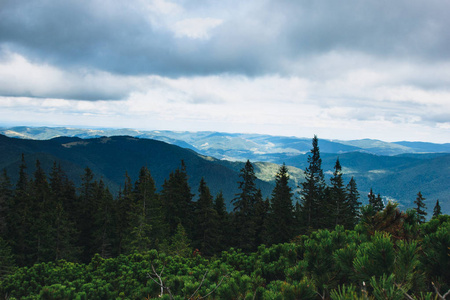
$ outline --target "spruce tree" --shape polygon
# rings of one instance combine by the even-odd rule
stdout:
[[[82,249],[81,258],[82,262],[88,262],[97,251],[94,242],[94,227],[95,217],[94,215],[96,211],[95,202],[96,183],[94,179],[94,174],[90,168],[86,167],[82,178],[79,201],[78,200],[77,214],[78,218],[77,223],[80,234],[79,237],[79,245]]]
[[[19,169],[19,176],[14,193],[11,214],[11,218],[12,222],[11,227],[11,232],[13,253],[15,253],[17,262],[19,266],[24,266],[34,264],[35,245],[33,242],[33,236],[30,230],[32,227],[34,222],[33,217],[33,202],[30,193],[31,188],[27,173],[26,172],[27,167],[24,154],[22,154],[21,163]]]
[[[376,213],[383,210],[384,208],[384,204],[382,200],[381,196],[379,193],[376,197],[371,187],[369,194],[368,193],[369,205],[371,205]]]
[[[294,236],[294,210],[292,202],[292,197],[293,195],[291,187],[289,185],[289,176],[287,167],[283,164],[276,175],[275,180],[276,184],[272,194],[267,220],[267,231],[266,242],[270,244],[275,244],[288,242]]]
[[[193,195],[191,192],[188,182],[188,178],[185,164],[183,160],[181,163],[181,167],[170,174],[168,179],[164,181],[161,192],[161,199],[166,223],[168,227],[169,236],[173,236],[175,233],[180,222],[190,239],[192,236],[193,216],[194,210],[194,206],[192,201]]]
[[[135,184],[135,207],[140,219],[139,223],[136,224],[140,235],[144,234],[149,236],[149,243],[141,246],[148,249],[155,248],[164,237],[165,231],[166,230],[163,221],[162,207],[159,196],[156,192],[156,188],[155,183],[149,169],[145,166],[140,169],[139,177]]]
[[[36,162],[36,170],[34,174],[34,179],[31,183],[31,196],[33,200],[32,212],[33,214],[33,225],[31,229],[35,246],[34,262],[39,262],[52,260],[55,256],[54,252],[55,248],[54,243],[54,236],[52,220],[54,219],[55,213],[54,214],[55,205],[51,202],[50,189],[45,172],[42,168],[39,159]]]
[[[53,234],[52,241],[52,251],[53,259],[57,260],[62,259],[74,261],[78,259],[79,254],[79,249],[76,245],[78,233],[75,223],[76,218],[75,211],[76,199],[75,188],[72,182],[68,180],[67,176],[62,169],[60,164],[54,163],[50,175],[49,183],[51,192],[50,195],[49,207],[51,207],[50,212],[52,215],[51,225]]]
[[[9,177],[7,173],[6,169],[4,169],[0,178],[0,238],[3,238],[6,242],[9,238],[9,234],[12,210],[11,212],[12,199],[13,195],[12,185]]]
[[[441,211],[441,207],[439,203],[439,200],[437,200],[435,206],[433,210],[433,218],[438,216],[442,214]]]
[[[218,239],[218,244],[217,251],[222,251],[226,249],[231,245],[229,235],[230,237],[233,233],[231,229],[230,218],[229,214],[226,209],[225,200],[221,191],[216,196],[214,202],[214,208],[217,213],[218,217],[218,225],[217,229]]]
[[[352,226],[351,221],[352,217],[350,205],[348,201],[348,196],[343,182],[342,175],[342,168],[340,164],[339,159],[337,159],[334,168],[333,177],[329,180],[331,181],[331,185],[329,189],[329,194],[328,211],[327,215],[332,216],[331,222],[325,226],[331,229],[338,225],[343,225],[348,228]]]
[[[130,206],[127,217],[128,221],[128,232],[126,236],[126,248],[128,252],[136,251],[143,252],[155,247],[158,237],[155,233],[159,230],[161,230],[161,226],[157,221],[161,222],[161,208],[159,204],[159,199],[156,190],[155,184],[150,172],[147,167],[142,167],[140,170],[138,179],[135,184],[131,199]],[[152,225],[152,221],[156,222]]]
[[[385,207],[384,203],[380,194],[377,194],[377,196],[375,200],[375,207],[377,211],[382,211]]]
[[[316,134],[312,140],[312,148],[308,157],[309,166],[304,170],[305,177],[305,181],[298,187],[301,188],[300,196],[301,214],[301,220],[303,229],[307,231],[319,228],[319,224],[320,220],[324,215],[322,204],[324,196],[325,184],[323,172],[321,164],[323,162],[321,161],[317,135]]]
[[[209,256],[214,254],[217,250],[219,246],[218,225],[219,218],[217,212],[213,207],[213,198],[207,185],[203,177],[199,185],[199,197],[196,203],[194,234],[195,232],[194,238],[193,247],[199,249],[204,254]]]
[[[134,199],[133,189],[130,176],[125,171],[125,178],[124,185],[123,189],[119,191],[118,199],[117,199],[115,207],[115,222],[116,226],[115,239],[115,243],[114,250],[116,254],[124,254],[129,248],[127,242],[127,238],[130,234],[131,230],[130,226],[131,222],[129,212],[132,211]]]
[[[262,193],[259,188],[256,195],[255,210],[255,238],[256,238],[255,243],[255,247],[266,242],[267,222],[267,215],[269,210],[270,202],[269,198],[263,199]]]
[[[416,205],[415,210],[419,219],[419,223],[424,223],[426,220],[427,211],[426,213],[426,207],[425,202],[424,204],[425,199],[422,195],[420,191],[419,191],[415,200],[414,203]]]
[[[347,200],[349,204],[350,208],[351,222],[351,227],[353,227],[358,222],[360,214],[361,204],[362,204],[359,200],[360,195],[357,189],[356,181],[355,181],[353,177],[352,177],[348,184],[346,188],[347,192]]]
[[[94,229],[92,233],[93,243],[93,249],[95,253],[99,253],[101,257],[106,258],[112,257],[114,233],[113,219],[114,219],[113,207],[114,207],[113,197],[109,190],[104,183],[102,179],[97,183],[95,183],[94,192],[95,197],[93,217],[94,221]]]
[[[255,205],[257,201],[257,197],[256,178],[253,166],[248,159],[245,165],[241,170],[240,175],[242,180],[238,182],[240,191],[233,200],[234,210],[234,217],[233,221],[234,225],[234,229],[237,234],[236,239],[236,243],[237,247],[242,249],[245,251],[251,251],[256,249],[256,234],[257,232],[255,216]]]

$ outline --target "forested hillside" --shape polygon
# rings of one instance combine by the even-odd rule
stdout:
[[[137,178],[141,167],[145,166],[151,170],[157,188],[159,191],[168,175],[179,166],[181,159],[185,162],[189,175],[188,181],[196,194],[201,177],[207,179],[209,187],[214,195],[222,191],[225,198],[227,207],[231,209],[231,201],[237,192],[236,182],[239,178],[239,170],[233,170],[218,163],[216,159],[200,155],[190,150],[158,141],[121,136],[99,138],[85,140],[78,138],[62,137],[43,141],[8,138],[0,135],[0,150],[3,154],[0,158],[0,170],[5,168],[14,182],[18,177],[18,168],[21,162],[21,155],[24,154],[31,175],[35,170],[35,161],[39,160],[43,169],[49,174],[54,161],[58,162],[65,171],[69,179],[79,186],[86,167],[91,169],[96,179],[102,179],[104,183],[115,196],[123,185],[126,172],[134,182]],[[271,184],[260,180],[256,180],[257,187],[261,189],[264,196],[268,196],[273,188]]]
[[[0,178],[0,296],[8,298],[88,299],[135,298],[200,299],[208,297],[212,299],[382,299],[433,299],[450,289],[450,218],[443,214],[439,202],[435,204],[431,220],[426,222],[427,213],[422,193],[418,191],[413,210],[401,211],[396,204],[383,202],[381,195],[371,190],[368,196],[368,205],[362,206],[357,184],[353,178],[344,182],[341,161],[336,159],[330,181],[325,179],[318,139],[314,136],[300,188],[299,202],[294,205],[289,173],[285,165],[279,166],[275,179],[275,186],[268,198],[264,198],[258,185],[253,164],[247,161],[239,171],[231,212],[227,211],[222,193],[212,194],[206,180],[201,177],[195,197],[188,181],[188,171],[184,160],[164,179],[161,190],[157,191],[151,170],[146,166],[141,167],[134,181],[127,174],[117,196],[113,196],[101,178],[96,180],[92,169],[85,167],[80,185],[74,185],[59,162],[54,161],[50,173],[46,173],[38,159],[34,164],[34,171],[30,174],[25,155],[21,156],[17,179],[13,183],[5,169]],[[58,139],[50,142],[63,143],[64,148],[83,147],[84,140]],[[98,139],[100,148],[112,140]],[[30,146],[21,144],[24,150]]]
[[[353,176],[357,181],[361,194],[368,194],[372,187],[386,198],[397,202],[403,210],[412,207],[418,189],[426,195],[426,202],[430,210],[436,199],[441,200],[443,212],[450,213],[450,187],[447,182],[450,175],[450,144],[442,144],[415,142],[402,142],[390,143],[371,139],[348,141],[321,139],[321,146],[324,174],[328,181],[331,176],[337,156],[343,164],[343,175],[346,182]],[[307,165],[307,159],[310,146],[310,139],[304,138],[249,134],[209,132],[142,131],[130,129],[99,129],[32,127],[15,127],[0,130],[5,135],[29,139],[48,139],[60,136],[72,136],[90,140],[105,136],[125,135],[138,137],[142,140],[155,139],[195,151],[201,155],[217,159],[208,159],[238,173],[247,159],[255,163],[258,178],[270,183],[265,187],[259,182],[264,196],[268,196],[273,186],[277,167],[269,163],[281,164],[285,163],[290,169],[292,187],[295,188],[303,179],[302,171]],[[153,158],[134,153],[137,147],[129,147],[128,156],[115,156],[113,163],[120,166],[105,173],[95,165],[96,160],[89,159],[85,162],[69,161],[79,166],[76,176],[68,176],[78,183],[84,167],[88,166],[101,176],[112,191],[117,191],[122,181],[125,168],[132,174],[136,174],[141,166]],[[197,166],[185,158],[190,174],[190,184],[196,189],[201,175],[207,178],[213,193],[223,190],[228,206],[236,191],[232,181],[225,182],[206,177],[214,174],[195,173]],[[162,167],[166,173],[159,173],[159,165],[153,171],[158,190],[165,176],[178,164],[180,158],[174,157],[169,168]],[[134,157],[136,162],[128,167],[129,161],[125,161],[129,156]],[[16,169],[21,154],[20,149],[16,154]],[[47,165],[41,157],[46,170],[50,169],[52,158]],[[100,155],[101,161],[109,159]],[[79,152],[79,158],[87,152]],[[104,151],[113,151],[117,148],[111,148]],[[127,139],[122,139],[122,143],[128,143]]]

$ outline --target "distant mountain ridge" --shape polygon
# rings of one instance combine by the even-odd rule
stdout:
[[[191,150],[172,145],[164,142],[148,139],[143,139],[127,136],[120,136],[86,139],[74,137],[60,137],[49,140],[38,140],[16,139],[0,135],[0,170],[5,168],[13,183],[16,183],[22,152],[25,156],[29,176],[33,175],[35,168],[35,163],[38,159],[48,175],[54,161],[60,163],[70,179],[78,186],[80,186],[80,179],[86,167],[90,168],[98,179],[102,179],[112,192],[116,192],[122,187],[125,180],[125,173],[129,174],[133,182],[137,179],[141,167],[145,166],[149,168],[158,188],[162,186],[165,179],[169,178],[170,173],[180,167],[181,160],[185,161],[192,193],[196,194],[201,177],[204,177],[214,196],[222,190],[227,203],[228,210],[232,208],[231,202],[238,190],[239,172],[218,163],[216,159],[200,155]],[[262,191],[264,196],[270,195],[274,185],[258,179],[256,184]]]
[[[44,140],[60,136],[87,138],[97,138],[95,137],[125,135],[142,138],[148,138],[162,141],[182,147],[191,149],[199,153],[219,159],[238,160],[244,161],[248,159],[256,161],[265,161],[280,163],[276,158],[278,155],[293,156],[306,153],[310,150],[312,137],[308,138],[289,137],[254,134],[224,133],[204,131],[200,132],[174,131],[147,131],[131,129],[90,129],[59,127],[23,127],[0,128],[0,133],[10,137]],[[396,155],[408,153],[450,153],[450,143],[441,144],[418,142],[396,142],[392,143],[369,139],[355,140],[349,141],[320,139],[322,153],[343,153],[359,151],[379,155]]]
[[[391,199],[400,203],[402,210],[412,206],[418,190],[427,198],[426,203],[430,214],[438,198],[444,211],[450,212],[450,186],[447,181],[450,176],[450,144],[438,144],[418,142],[403,142],[389,143],[370,139],[349,141],[324,140],[319,138],[319,145],[321,153],[323,170],[328,180],[331,175],[336,158],[340,158],[346,184],[352,176],[356,179],[363,203],[367,200],[366,194],[372,187],[375,193],[379,193],[386,199]],[[142,140],[153,139],[188,149],[188,152],[234,172],[233,179],[224,185],[232,190],[227,191],[229,200],[233,198],[239,178],[236,177],[245,160],[250,159],[254,164],[257,176],[268,184],[265,190],[265,196],[269,196],[274,182],[274,176],[279,164],[286,163],[290,168],[292,189],[297,189],[297,185],[303,181],[303,170],[307,165],[307,158],[311,145],[311,138],[286,137],[252,134],[233,134],[213,132],[142,131],[130,129],[88,129],[33,127],[14,127],[0,131],[14,137],[24,138],[45,139],[57,136],[73,136],[81,138],[97,139],[101,136],[127,135],[137,137]],[[123,172],[116,175],[120,177],[110,180],[117,185],[123,178]],[[171,172],[179,165],[179,159],[173,159]],[[99,169],[99,175],[109,179],[112,176]],[[195,174],[191,177],[198,181],[199,174]],[[196,192],[196,184],[193,180],[193,192]],[[140,164],[138,162],[128,161],[129,164]],[[89,161],[95,168],[95,162]],[[85,168],[81,162],[76,163]],[[211,188],[214,192],[219,189]]]

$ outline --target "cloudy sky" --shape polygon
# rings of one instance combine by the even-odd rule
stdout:
[[[337,139],[375,138],[387,141],[412,140],[450,142],[450,2],[446,0],[347,0],[343,1],[327,0],[225,0],[129,0],[125,1],[105,0],[0,0],[0,125],[66,126],[182,130],[197,131],[204,130],[298,136]]]

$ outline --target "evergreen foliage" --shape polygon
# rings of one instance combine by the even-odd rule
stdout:
[[[328,204],[328,208],[329,214],[331,218],[325,228],[333,228],[338,225],[343,225],[346,227],[352,227],[353,220],[354,216],[349,201],[349,197],[343,183],[342,174],[342,168],[340,164],[339,159],[337,159],[335,165],[334,169],[333,176],[330,180],[331,184],[328,195],[329,199]]]
[[[316,134],[312,140],[312,148],[308,157],[308,166],[305,170],[305,181],[298,187],[301,189],[300,196],[300,220],[299,220],[304,232],[308,232],[321,226],[319,224],[325,213],[323,205],[325,186],[323,171],[321,165],[321,161],[317,135]]]
[[[235,244],[240,248],[246,251],[250,251],[255,250],[257,245],[256,241],[257,237],[256,236],[258,231],[256,219],[256,213],[255,209],[257,203],[260,199],[262,201],[261,197],[258,193],[255,182],[256,178],[253,166],[248,160],[245,165],[241,170],[240,176],[242,180],[239,182],[239,189],[241,192],[233,199],[234,211],[233,226],[236,233],[236,240]]]
[[[442,214],[440,204],[439,205],[439,200],[437,200],[435,206],[433,210],[433,218],[436,217],[437,217]]]
[[[369,194],[368,195],[368,199],[369,205],[371,205],[376,213],[383,210],[384,208],[384,203],[383,203],[381,195],[379,193],[376,197],[373,191],[371,187]]]
[[[283,164],[276,175],[276,184],[271,197],[267,220],[267,233],[265,239],[268,244],[275,244],[287,242],[293,238],[295,228],[294,227],[294,208],[292,202],[293,191],[289,185],[289,176],[287,167]]]
[[[209,256],[215,253],[220,246],[219,243],[219,232],[218,228],[219,224],[219,217],[217,212],[213,206],[213,198],[207,185],[204,179],[202,177],[199,187],[199,198],[196,203],[194,234],[194,242],[193,246],[201,250],[202,253]]]
[[[346,187],[347,193],[347,201],[349,205],[350,209],[350,214],[349,223],[351,223],[351,227],[353,227],[358,221],[359,220],[361,204],[362,204],[359,200],[360,196],[358,191],[356,182],[352,176],[351,179]]]
[[[14,299],[112,299],[121,298],[138,299],[147,298],[180,299],[190,298],[231,299],[431,299],[439,293],[441,298],[450,288],[450,219],[448,215],[437,214],[428,222],[419,222],[420,213],[415,209],[401,212],[396,204],[390,202],[380,210],[372,190],[369,195],[373,202],[359,210],[358,193],[353,179],[344,188],[340,163],[337,159],[330,187],[323,184],[321,199],[312,210],[320,216],[332,215],[325,222],[314,220],[313,226],[330,228],[313,230],[306,235],[292,236],[305,228],[306,220],[297,218],[307,216],[304,203],[293,206],[287,166],[281,166],[276,176],[276,186],[270,199],[264,200],[260,191],[256,187],[253,167],[249,161],[241,171],[240,193],[236,195],[234,214],[228,214],[221,192],[214,199],[205,181],[201,179],[196,203],[192,201],[185,165],[171,174],[162,190],[158,194],[149,169],[142,167],[135,182],[126,174],[123,188],[116,200],[101,180],[96,180],[92,171],[87,167],[78,192],[56,162],[47,177],[38,160],[32,176],[28,175],[23,155],[17,184],[13,187],[5,170],[0,178],[0,297]],[[178,221],[172,234],[168,223]]]
[[[354,230],[344,230],[343,225],[331,230],[318,230],[307,236],[301,236],[294,243],[276,244],[269,247],[262,245],[253,253],[244,253],[240,250],[230,249],[214,257],[206,258],[192,251],[185,231],[181,224],[177,226],[177,232],[164,251],[153,250],[122,255],[107,260],[96,254],[86,265],[62,260],[36,264],[25,268],[11,269],[0,278],[0,296],[12,299],[26,298],[63,299],[76,299],[80,298],[101,299],[131,298],[136,299],[184,299],[205,297],[209,299],[372,299],[437,299],[439,293],[442,300],[449,289],[449,271],[448,248],[450,244],[450,217],[441,216],[421,225],[421,233],[415,240],[395,239],[389,232],[378,232],[369,236]]]
[[[425,199],[422,195],[420,191],[419,191],[415,200],[414,203],[416,205],[415,209],[417,214],[419,218],[419,222],[422,223],[424,223],[426,219],[427,212],[426,211],[426,207],[425,202],[424,204]]]
[[[194,207],[192,200],[193,195],[190,190],[186,168],[186,167],[183,161],[181,163],[181,167],[176,170],[169,175],[169,179],[164,181],[161,193],[161,200],[165,218],[164,220],[168,227],[168,232],[169,236],[173,235],[177,230],[178,224],[182,224],[182,225],[188,233],[192,232],[193,223]]]

